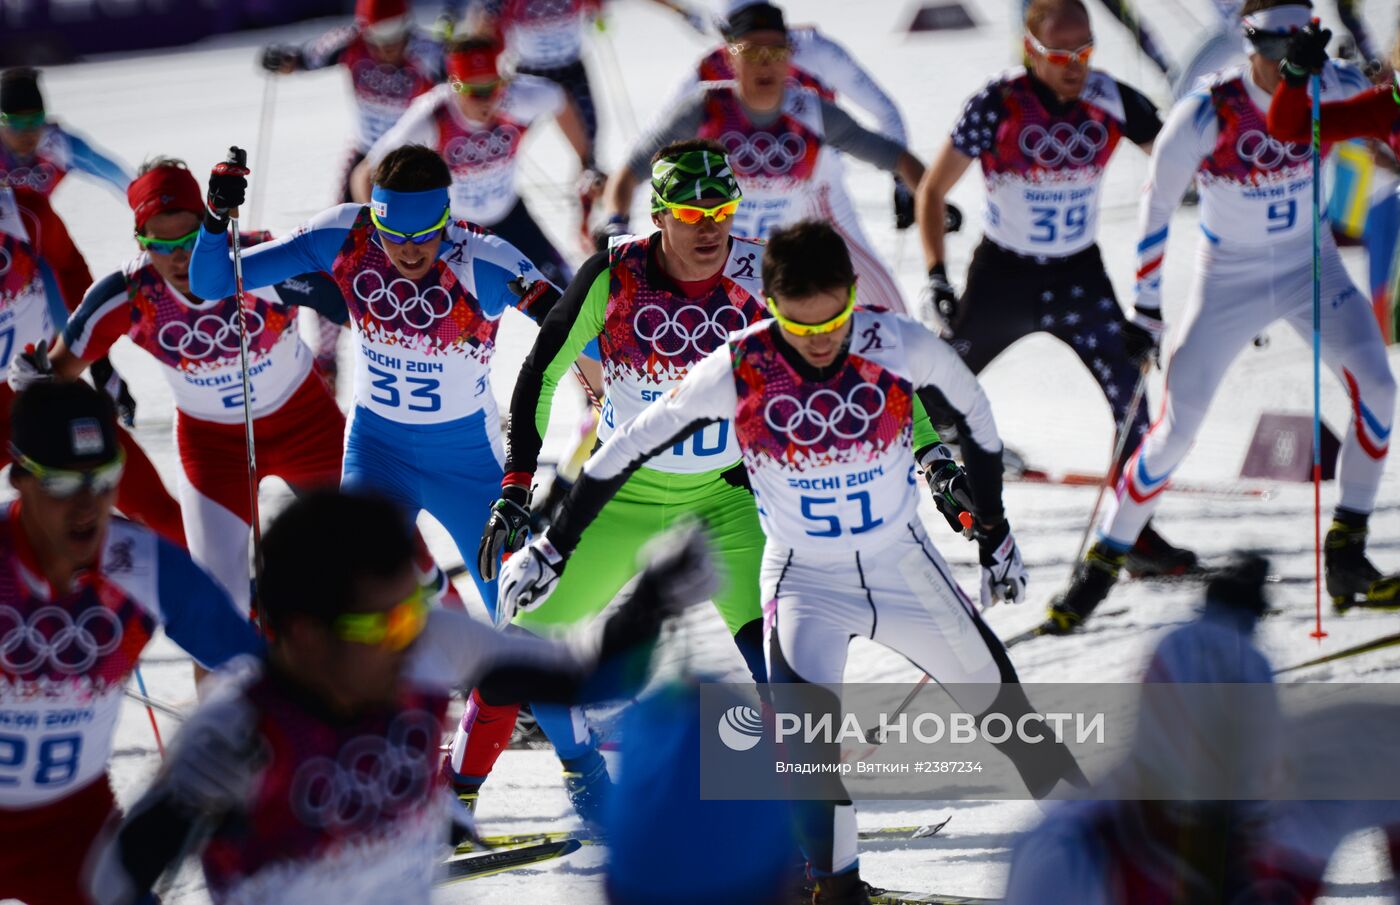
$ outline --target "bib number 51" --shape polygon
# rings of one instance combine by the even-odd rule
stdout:
[[[845,496],[843,500],[837,497],[819,497],[803,495],[800,499],[800,508],[803,518],[818,525],[820,530],[807,529],[806,534],[813,537],[835,538],[847,533],[858,536],[883,524],[884,518],[873,518],[871,497],[868,491],[858,491]]]

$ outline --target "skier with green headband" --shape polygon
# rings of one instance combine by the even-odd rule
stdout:
[[[765,317],[760,286],[761,242],[729,235],[742,194],[719,144],[701,139],[668,144],[652,158],[652,220],[658,230],[649,236],[620,236],[584,263],[542,329],[519,374],[511,404],[501,497],[494,505],[478,550],[478,566],[494,576],[502,557],[524,546],[529,522],[531,487],[555,392],[571,361],[596,337],[602,356],[605,395],[598,431],[600,441],[680,381],[690,366],[724,342],[727,335]],[[763,542],[756,510],[728,424],[719,422],[638,470],[584,540],[578,565],[547,604],[516,619],[516,626],[545,635],[596,616],[631,577],[638,551],[646,541],[685,515],[704,518],[727,579],[714,601],[755,679],[764,680],[758,571]],[[586,726],[564,707],[536,705],[532,712],[564,763],[570,796],[585,819],[591,819],[609,786],[606,769]],[[517,706],[486,707],[474,693],[455,738],[448,773],[459,793],[469,804],[508,740]]]

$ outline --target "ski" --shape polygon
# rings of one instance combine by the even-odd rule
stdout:
[[[931,893],[930,894],[879,889],[872,887],[870,891],[870,905],[995,905],[1001,900],[976,897],[969,897]]]
[[[1281,675],[1323,664],[1400,645],[1400,632],[1390,634],[1328,654],[1322,655],[1290,666],[1275,670],[1274,675]]]
[[[1043,469],[1028,467],[1022,470],[1006,470],[1005,481],[1066,486],[1097,487],[1105,482],[1106,475],[1090,472],[1068,471],[1053,472]],[[1171,481],[1170,490],[1177,493],[1234,498],[1265,500],[1271,499],[1276,492],[1271,488],[1229,483],[1187,482]]]
[[[578,850],[583,844],[581,840],[573,838],[565,838],[557,840],[540,842],[535,844],[478,854],[467,857],[455,857],[444,864],[437,880],[437,885],[444,885],[491,875],[559,858]]]
[[[528,833],[489,835],[481,837],[481,843],[492,850],[517,850],[522,846],[530,846],[568,841],[576,842],[580,845],[604,844],[601,834],[583,829],[572,831],[548,831]],[[929,838],[939,833],[951,821],[951,816],[936,823],[913,826],[898,826],[861,830],[858,837],[863,841],[911,840]],[[460,856],[483,850],[481,846],[469,839],[458,846],[455,853]]]

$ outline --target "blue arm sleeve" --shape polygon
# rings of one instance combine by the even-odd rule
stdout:
[[[309,272],[329,271],[360,205],[346,204],[327,210],[299,228],[291,235],[244,250],[241,256],[245,288],[258,288],[275,284]],[[190,282],[193,293],[203,299],[220,299],[232,296],[235,291],[234,272],[227,234],[213,234],[202,226],[190,264]]]
[[[552,289],[554,299],[558,298],[560,290],[547,280],[527,256],[506,240],[494,233],[475,237],[471,254],[472,282],[479,305],[486,316],[493,318],[500,317],[507,308],[515,306],[538,323],[543,320],[550,307],[529,304],[539,297],[521,296],[518,286],[529,286],[539,283]],[[511,284],[518,281],[516,289]]]
[[[44,289],[47,303],[52,321],[56,332],[63,332],[67,324],[69,313],[63,302],[62,296],[56,279],[52,271],[45,261],[39,260],[39,273]]]
[[[203,666],[212,669],[241,654],[261,654],[264,644],[248,621],[239,615],[227,592],[209,575],[196,565],[187,552],[163,540],[159,540],[157,549],[158,599],[166,634]]]
[[[102,180],[110,185],[125,199],[127,188],[133,177],[124,167],[113,159],[92,147],[85,139],[65,130],[65,134],[72,150],[72,164],[74,168]]]

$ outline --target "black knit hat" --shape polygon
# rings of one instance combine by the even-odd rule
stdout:
[[[4,70],[0,75],[0,113],[9,114],[23,114],[43,112],[45,108],[42,95],[38,85],[39,70],[25,67]]]
[[[1265,591],[1270,565],[1266,558],[1252,551],[1240,551],[1231,554],[1230,559],[1209,582],[1206,593],[1207,606],[1216,606],[1243,611],[1255,617],[1262,615],[1269,605]]]
[[[786,34],[787,30],[782,9],[767,3],[755,3],[743,7],[730,15],[724,29],[723,36],[731,43],[738,41],[748,34],[759,31],[777,31]]]
[[[11,444],[13,451],[43,466],[54,468],[81,468],[105,464],[117,457],[119,450],[114,406],[110,398],[83,381],[37,383],[16,396],[11,409]]]

